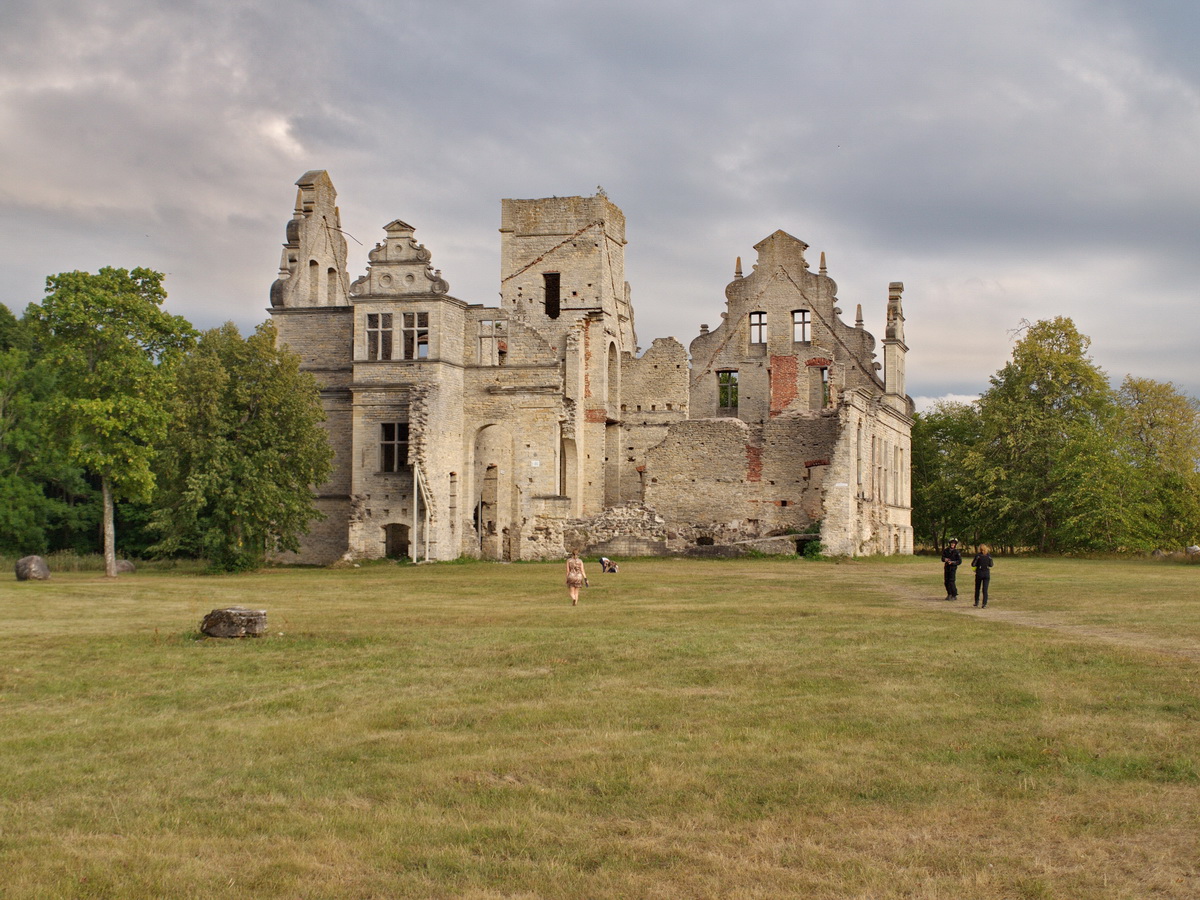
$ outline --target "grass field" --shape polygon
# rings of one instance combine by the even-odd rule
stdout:
[[[560,564],[377,566],[335,571],[279,570],[232,578],[145,572],[111,581],[90,573],[63,573],[47,583],[0,583],[0,897],[6,898],[687,898],[1196,898],[1200,885],[1200,567],[1145,562],[997,560],[990,608],[971,610],[968,577],[959,578],[965,602],[945,603],[937,560],[909,558],[844,562],[629,560],[615,577],[592,568],[579,608],[568,605]],[[204,640],[196,629],[206,611],[235,604],[268,609],[269,636],[256,640]]]

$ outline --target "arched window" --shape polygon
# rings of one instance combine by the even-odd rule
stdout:
[[[321,286],[320,275],[320,264],[315,260],[310,260],[308,267],[309,283],[308,282],[309,296],[309,304],[315,306],[320,304],[320,290]]]

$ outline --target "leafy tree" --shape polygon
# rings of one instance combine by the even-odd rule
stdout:
[[[18,346],[27,347],[28,342],[18,320],[5,304],[0,303],[0,350],[8,350]]]
[[[1138,472],[1142,486],[1142,504],[1149,509],[1153,523],[1152,534],[1154,541],[1173,546],[1181,546],[1195,541],[1200,532],[1200,476],[1197,471],[1200,461],[1200,401],[1179,392],[1172,384],[1127,376],[1117,393],[1119,431],[1130,457],[1132,467]]]
[[[297,355],[276,346],[276,332],[270,323],[263,324],[245,341],[231,322],[203,334],[196,348],[181,362],[171,410],[171,426],[164,446],[161,488],[151,526],[163,537],[153,550],[165,554],[184,552],[208,558],[215,568],[232,572],[260,565],[269,550],[295,550],[312,521],[321,516],[313,504],[312,488],[327,478],[333,453],[321,423],[324,418],[315,381],[300,369]]]
[[[78,510],[71,501],[90,492],[80,470],[70,464],[55,431],[55,419],[50,411],[55,389],[52,368],[31,353],[28,331],[6,308],[0,305],[0,549],[17,555],[46,552],[57,535],[72,530],[78,519]]]
[[[976,488],[965,476],[964,461],[966,455],[979,439],[980,417],[977,407],[969,404],[938,402],[929,412],[915,416],[912,434],[912,462],[913,524],[916,538],[940,550],[951,536],[977,543],[982,540],[973,506],[967,501]]]
[[[1149,493],[1147,473],[1133,465],[1114,420],[1110,418],[1097,425],[1073,426],[1053,471],[1058,489],[1054,497],[1058,525],[1054,540],[1059,549],[1102,551],[1109,550],[1150,549],[1154,543],[1156,508],[1144,501]]]
[[[113,505],[117,499],[148,500],[154,488],[153,460],[166,423],[172,360],[194,340],[194,331],[187,321],[160,309],[166,296],[161,274],[147,269],[102,268],[98,273],[68,272],[47,278],[47,295],[40,305],[30,305],[25,318],[33,327],[35,346],[54,370],[58,390],[50,408],[64,432],[69,458],[99,479],[103,504],[102,527],[106,574],[116,577],[116,557]]]
[[[981,488],[973,503],[980,514],[990,521],[997,534],[993,541],[1010,546],[1034,546],[1041,552],[1077,548],[1080,534],[1077,515],[1079,495],[1091,474],[1085,460],[1097,460],[1082,450],[1101,446],[1115,412],[1113,393],[1104,374],[1087,355],[1091,340],[1080,333],[1069,318],[1060,317],[1031,324],[1014,348],[1012,360],[990,380],[991,386],[980,399],[981,439],[964,460],[969,474]]]

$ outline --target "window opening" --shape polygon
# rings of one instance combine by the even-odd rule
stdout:
[[[419,313],[403,313],[402,331],[403,337],[403,359],[428,359],[429,342],[428,319],[430,314],[423,312]]]
[[[856,454],[856,467],[857,483],[859,492],[861,495],[863,482],[863,429],[861,421],[857,427]]]
[[[368,313],[367,318],[367,360],[392,360],[393,326],[392,322],[393,316],[389,313]]]
[[[479,361],[481,365],[505,365],[508,348],[505,336],[505,323],[501,320],[481,320],[479,327]]]
[[[766,339],[767,317],[765,312],[757,311],[749,314],[750,344],[766,344]]]
[[[544,285],[544,298],[545,314],[552,319],[556,319],[560,316],[561,310],[560,287],[560,273],[543,273]]]
[[[309,272],[309,304],[315,306],[320,304],[320,268],[319,263],[315,260],[310,260],[308,268]]]
[[[792,312],[793,324],[793,342],[809,342],[811,339],[810,328],[810,314],[808,310],[796,310]]]
[[[736,409],[738,405],[738,372],[734,370],[717,372],[718,395],[718,406],[723,409]]]
[[[408,464],[409,423],[381,423],[380,455],[380,471],[387,473],[401,472]]]

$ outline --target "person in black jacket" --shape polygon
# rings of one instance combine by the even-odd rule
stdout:
[[[957,548],[957,538],[951,538],[941,557],[944,567],[944,582],[947,593],[946,600],[950,601],[957,600],[958,592],[956,585],[956,571],[962,560],[961,555]]]
[[[980,597],[982,588],[982,608],[986,608],[988,601],[988,591],[990,579],[990,572],[993,562],[988,545],[984,544],[979,546],[979,551],[970,565],[975,569],[975,579],[974,606],[980,607]]]

